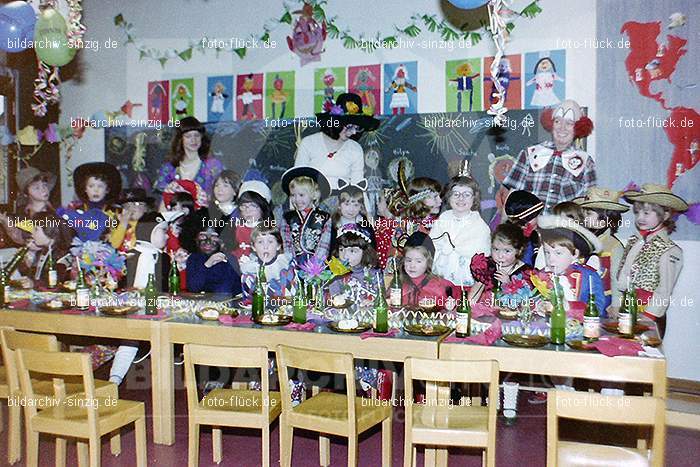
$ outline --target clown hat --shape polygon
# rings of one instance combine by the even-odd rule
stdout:
[[[175,180],[167,185],[163,192],[163,202],[166,206],[169,205],[174,193],[181,192],[189,193],[192,197],[194,201],[194,206],[195,210],[208,206],[208,198],[206,193],[199,184],[191,180]]]
[[[672,193],[671,189],[663,185],[651,184],[643,184],[640,191],[633,190],[624,192],[624,197],[628,202],[633,203],[637,201],[647,203],[651,203],[666,207],[678,212],[683,212],[689,209],[688,204],[680,197]]]
[[[601,243],[597,236],[587,229],[582,225],[569,217],[550,215],[539,216],[537,221],[539,231],[547,231],[559,234],[570,239],[583,256],[589,256],[600,251],[602,247]]]
[[[269,203],[272,198],[272,193],[268,185],[268,180],[258,169],[248,169],[244,176],[243,182],[240,187],[238,195],[239,196],[245,192],[249,191],[257,193]]]
[[[312,179],[318,184],[321,195],[321,199],[327,198],[331,192],[331,187],[327,178],[319,171],[313,167],[305,166],[300,166],[296,167],[293,167],[284,172],[281,179],[281,184],[284,191],[287,195],[290,195],[290,191],[289,186],[292,180],[298,177],[306,176]]]
[[[583,208],[594,209],[599,209],[623,212],[629,211],[629,207],[623,204],[618,202],[620,196],[620,192],[600,187],[591,187],[584,197],[576,198],[572,201],[578,204]]]
[[[540,116],[540,123],[544,129],[551,133],[553,129],[554,118],[562,118],[574,122],[574,139],[583,138],[588,136],[593,132],[594,125],[591,119],[586,116],[578,103],[570,98],[562,102],[554,109],[545,109]]]

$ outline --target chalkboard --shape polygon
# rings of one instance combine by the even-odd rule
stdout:
[[[365,150],[365,173],[375,194],[383,186],[392,185],[392,172],[395,177],[398,158],[405,157],[413,163],[413,175],[430,177],[444,183],[457,172],[461,160],[470,159],[472,175],[480,182],[482,194],[482,215],[488,221],[492,221],[500,182],[509,165],[509,157],[515,158],[521,149],[552,137],[540,124],[540,110],[509,110],[506,126],[493,127],[493,118],[485,112],[439,113],[387,116],[380,117],[383,122],[377,131],[363,134],[359,142]],[[303,137],[319,131],[302,120],[214,122],[204,124],[212,140],[212,152],[225,166],[242,174],[253,164],[269,178],[276,202],[285,201],[278,182],[281,174],[293,164],[297,142]],[[169,151],[173,128],[150,129],[123,127],[110,127],[105,132],[106,161],[116,165],[122,173],[125,187],[133,186],[137,181],[144,182],[144,174],[152,183]],[[133,170],[133,158],[136,147],[136,136],[145,132],[145,167],[140,175]]]

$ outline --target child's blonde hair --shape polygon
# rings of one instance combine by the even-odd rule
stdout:
[[[648,206],[648,208],[655,212],[662,220],[668,212],[669,218],[662,221],[662,225],[666,228],[668,233],[673,233],[676,229],[676,223],[674,219],[673,220],[674,211],[670,208],[653,203],[637,201],[635,201],[633,205],[633,211],[635,215],[641,210]]]
[[[307,189],[315,205],[319,202],[321,193],[318,183],[310,177],[306,176],[300,176],[291,180],[289,187],[290,192],[296,188]]]

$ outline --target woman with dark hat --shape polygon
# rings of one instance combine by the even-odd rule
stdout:
[[[338,180],[342,179],[351,184],[356,184],[364,178],[364,151],[357,141],[360,137],[362,132],[375,130],[379,127],[380,121],[373,117],[362,113],[362,99],[355,93],[343,93],[338,96],[330,111],[317,114],[317,121],[321,131],[303,138],[300,143],[296,155],[295,166],[308,166],[317,169],[327,177],[333,190],[338,190]]]
[[[16,219],[12,219],[12,223],[16,223],[23,218],[30,218],[39,213],[48,212],[53,213],[54,209],[49,200],[50,194],[54,187],[56,182],[56,176],[48,172],[43,172],[34,167],[27,167],[20,170],[16,175],[16,180],[18,192],[15,215]],[[23,239],[21,231],[10,225],[10,219],[5,213],[0,213],[0,223],[14,243],[23,244]]]
[[[159,192],[163,192],[168,184],[175,180],[191,180],[199,184],[205,192],[210,192],[217,177],[223,169],[222,162],[210,155],[210,139],[204,127],[196,118],[188,116],[180,120],[180,124],[171,142],[171,151],[168,159],[161,167],[153,189]]]

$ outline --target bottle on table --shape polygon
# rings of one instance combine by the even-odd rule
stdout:
[[[176,261],[172,257],[170,264],[170,269],[168,279],[168,283],[169,293],[173,295],[177,295],[181,292],[179,271],[178,270]]]
[[[636,308],[636,291],[632,290],[625,290],[623,294],[621,307],[619,311],[618,324],[618,333],[627,337],[634,337],[634,329],[636,325],[637,312]]]
[[[0,306],[5,306],[8,298],[9,288],[7,275],[5,273],[4,266],[0,266]]]
[[[55,289],[58,284],[58,275],[53,257],[52,250],[50,247],[48,254],[47,265],[47,287],[50,289]]]
[[[378,333],[387,333],[389,329],[388,324],[388,304],[382,289],[380,286],[374,303],[375,319],[374,331]],[[377,283],[382,285],[382,282],[379,273],[377,273]]]
[[[4,269],[6,276],[9,278],[17,267],[28,251],[28,247],[20,247],[15,253]]]
[[[153,273],[149,273],[148,280],[144,293],[145,299],[145,314],[149,315],[153,315],[157,314],[157,307],[158,295],[155,284],[155,278]]]
[[[589,296],[587,306],[584,313],[583,334],[584,338],[589,341],[596,341],[600,336],[600,313],[595,301],[595,294],[593,293],[592,280],[589,276]]]
[[[394,271],[390,289],[390,294],[389,303],[391,307],[398,308],[402,306],[402,286],[400,278],[400,274],[397,266],[398,262],[394,256]],[[379,290],[382,290],[382,285],[378,283]]]
[[[90,303],[90,290],[86,282],[84,272],[82,269],[79,269],[76,285],[75,294],[75,298],[76,308],[81,310],[85,310],[89,309]]]
[[[298,281],[295,295],[293,301],[293,321],[296,323],[302,324],[306,323],[307,319],[307,307],[306,300],[304,294],[304,287],[302,283]]]
[[[252,299],[252,315],[253,319],[261,318],[264,313],[265,309],[267,282],[264,267],[264,263],[261,262],[259,267],[257,280]]]
[[[563,303],[564,298],[559,281],[557,276],[553,276],[554,288],[552,291],[552,301],[553,309],[550,318],[550,339],[553,344],[561,345],[565,343],[566,339],[566,314]]]
[[[471,317],[472,313],[470,304],[464,289],[462,289],[460,306],[458,308],[456,314],[456,337],[461,338],[467,337],[471,335]]]
[[[636,288],[632,287],[630,292],[628,295],[630,306],[629,311],[630,309],[630,318],[631,324],[632,334],[634,334],[637,327],[638,316],[639,310],[639,305],[637,295]]]
[[[496,280],[495,285],[493,291],[493,307],[496,308],[500,308],[502,305],[502,294],[500,281]]]

